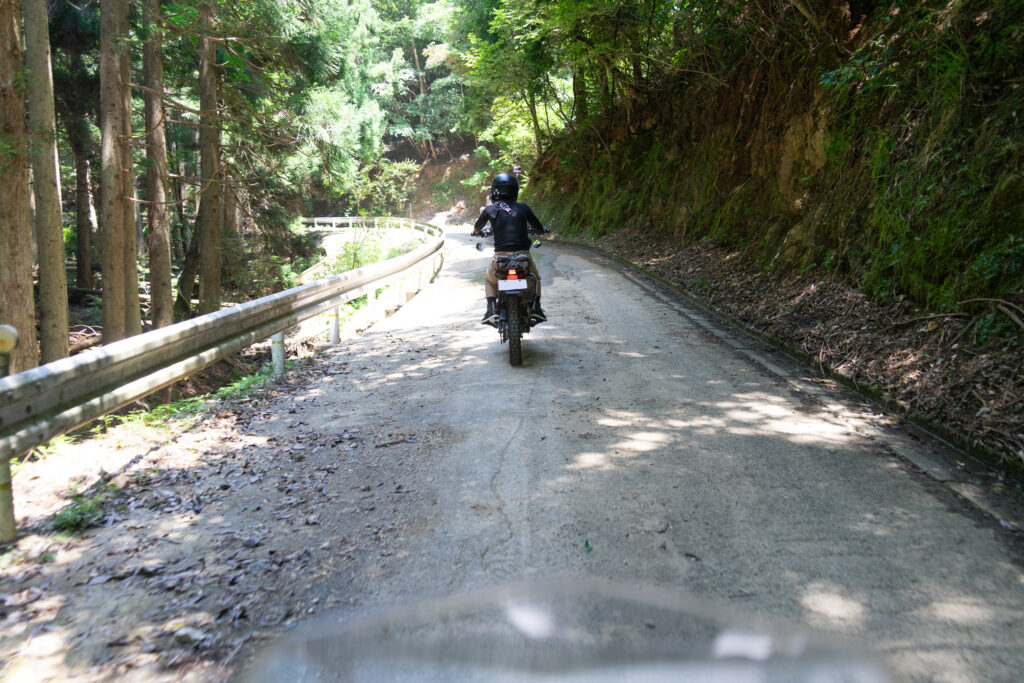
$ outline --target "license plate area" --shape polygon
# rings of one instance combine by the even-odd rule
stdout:
[[[529,287],[527,281],[523,280],[498,280],[498,291],[514,291],[525,290]]]

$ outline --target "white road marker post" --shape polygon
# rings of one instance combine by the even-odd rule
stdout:
[[[17,534],[14,512],[11,469],[9,460],[4,460],[0,465],[0,543],[7,543],[16,540]],[[19,339],[17,331],[14,327],[7,325],[0,325],[0,378],[7,376],[9,368],[9,355],[17,346]]]
[[[334,307],[329,315],[329,319],[331,330],[331,344],[336,345],[340,343],[340,329],[339,325],[340,307]]]
[[[284,332],[278,332],[271,336],[272,346],[272,359],[273,371],[275,375],[282,375],[285,371]]]

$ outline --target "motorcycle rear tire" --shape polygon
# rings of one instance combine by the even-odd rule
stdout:
[[[508,336],[509,350],[509,361],[512,366],[518,366],[522,364],[522,334],[520,312],[520,298],[512,296],[508,298],[507,305]]]

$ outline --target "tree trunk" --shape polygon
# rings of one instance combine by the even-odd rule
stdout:
[[[35,328],[31,254],[32,237],[28,211],[28,193],[27,158],[24,102],[16,80],[22,77],[22,62],[19,0],[0,1],[0,136],[5,142],[4,159],[0,166],[0,224],[5,232],[0,244],[0,323],[14,326],[21,340],[10,356],[9,372],[13,374],[36,367],[38,363]]]
[[[538,159],[542,156],[541,133],[537,112],[535,93],[527,91],[527,102],[531,116],[534,133],[536,154]]]
[[[101,174],[102,274],[102,319],[104,344],[126,337],[125,310],[125,261],[124,216],[125,212],[123,144],[124,118],[122,87],[119,51],[127,49],[122,29],[124,23],[120,17],[127,15],[127,0],[101,0],[100,23],[100,84]]]
[[[588,108],[585,73],[582,66],[578,66],[573,69],[573,88],[574,104],[573,109],[575,122],[579,123],[587,119],[588,115]]]
[[[412,53],[420,91],[421,100],[420,107],[424,106],[423,101],[426,97],[427,90],[419,58],[419,53],[414,36],[411,40]],[[424,155],[424,162],[427,158],[426,154],[429,151],[430,158],[436,158],[436,151],[434,148],[432,140],[428,137],[426,141]],[[422,113],[419,116],[419,120],[422,130],[429,136],[430,132],[424,130],[425,122],[425,118]]]
[[[96,200],[98,196],[93,175],[92,154],[88,123],[88,107],[83,105],[76,91],[74,99],[77,106],[68,106],[68,99],[58,100],[59,114],[65,125],[76,176],[75,199],[76,231],[76,286],[82,289],[92,289],[96,286],[94,281],[92,255],[94,235],[98,235]],[[86,79],[86,71],[81,53],[72,53],[71,58],[71,79],[78,81]]]
[[[80,138],[79,142],[71,142],[76,174],[76,259],[76,287],[92,289],[94,285],[92,271],[92,237],[96,229],[96,213],[93,205],[90,181],[90,165]],[[71,127],[80,126],[81,122],[75,121]]]
[[[145,181],[145,176],[137,176],[133,188],[133,198],[135,221],[136,253],[136,258],[148,255],[148,246],[142,207],[139,197],[139,191]]]
[[[28,96],[30,102],[29,123],[32,142],[30,146],[36,204],[35,216],[39,258],[40,322],[41,362],[46,363],[67,357],[69,352],[68,329],[68,308],[59,170],[56,142],[56,123],[46,0],[23,0]]]
[[[231,287],[236,290],[244,288],[246,269],[245,253],[241,248],[241,240],[238,233],[239,229],[239,212],[238,199],[236,193],[238,188],[230,186],[230,178],[225,178],[224,192],[222,197],[223,225],[222,235],[224,246],[224,272]]]
[[[29,220],[32,244],[32,264],[38,263],[38,246],[36,230],[36,221],[35,216],[36,210],[35,203],[34,180],[31,164],[27,168],[29,193],[28,194],[29,209]],[[26,135],[29,133],[26,127]],[[23,91],[20,92],[23,96]]]
[[[177,226],[178,239],[173,241],[174,259],[184,259],[187,251],[190,239],[188,234],[185,208],[186,198],[185,184],[183,178],[184,168],[181,158],[181,148],[177,145],[173,145],[174,155],[175,173],[179,177],[171,182],[172,193],[174,198],[177,221]]]
[[[199,58],[201,182],[202,192],[197,220],[198,238],[200,242],[200,258],[199,313],[204,314],[220,310],[220,189],[219,184],[220,162],[219,158],[220,134],[217,117],[217,107],[218,101],[215,44],[211,36],[214,29],[214,15],[212,5],[207,3],[200,8],[200,41]]]
[[[126,336],[131,336],[141,333],[141,312],[138,288],[138,261],[137,210],[134,171],[134,160],[132,140],[131,97],[131,52],[126,46],[120,54],[121,91],[123,116],[122,121],[122,159],[124,174],[122,178],[124,202],[123,207],[124,260],[125,330]],[[121,31],[124,36],[130,35],[127,9],[121,19]]]
[[[192,238],[177,283],[177,293],[175,305],[175,312],[182,318],[188,318],[191,314],[191,301],[200,262],[200,239]]]
[[[147,135],[147,155],[150,161],[147,173],[147,187],[149,230],[148,238],[150,270],[150,312],[153,329],[173,324],[173,304],[171,286],[171,253],[169,215],[167,202],[168,192],[167,154],[163,102],[162,40],[160,25],[160,0],[145,0],[144,7],[146,21],[150,24],[150,39],[144,44],[144,70],[145,82],[148,88],[145,98],[145,115]]]
[[[142,200],[138,199],[138,190],[145,181],[145,175],[135,177],[134,199],[135,203],[135,257],[144,256],[150,252],[150,244],[146,243],[145,230],[145,218],[142,217]]]

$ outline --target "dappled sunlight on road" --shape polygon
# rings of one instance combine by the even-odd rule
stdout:
[[[65,680],[71,672],[65,665],[65,656],[68,642],[72,641],[74,634],[69,628],[51,628],[32,636],[14,658],[5,663],[4,680],[10,683],[34,683],[47,680]]]
[[[811,621],[812,625],[820,625],[825,626],[839,624],[843,626],[849,625],[858,626],[862,624],[867,612],[865,606],[857,600],[842,594],[840,589],[833,585],[817,582],[804,589],[800,602],[803,606],[812,616]]]
[[[583,452],[576,455],[573,463],[566,466],[567,469],[589,469],[613,469],[614,465],[611,458],[606,453],[588,452]]]
[[[959,600],[942,600],[933,603],[918,614],[923,618],[952,622],[958,624],[964,625],[981,624],[993,620],[995,613],[991,607],[984,604],[976,598],[969,597]]]
[[[806,412],[778,398],[761,393],[736,393],[731,400],[703,402],[690,400],[674,401],[670,417],[604,406],[603,415],[592,417],[594,424],[611,429],[642,427],[654,431],[632,432],[624,435],[623,440],[614,444],[614,448],[638,451],[651,451],[671,443],[687,443],[697,437],[712,437],[723,434],[762,437],[773,435],[781,436],[795,444],[805,444],[834,447],[850,444],[853,437],[848,426],[836,423],[822,410]]]

